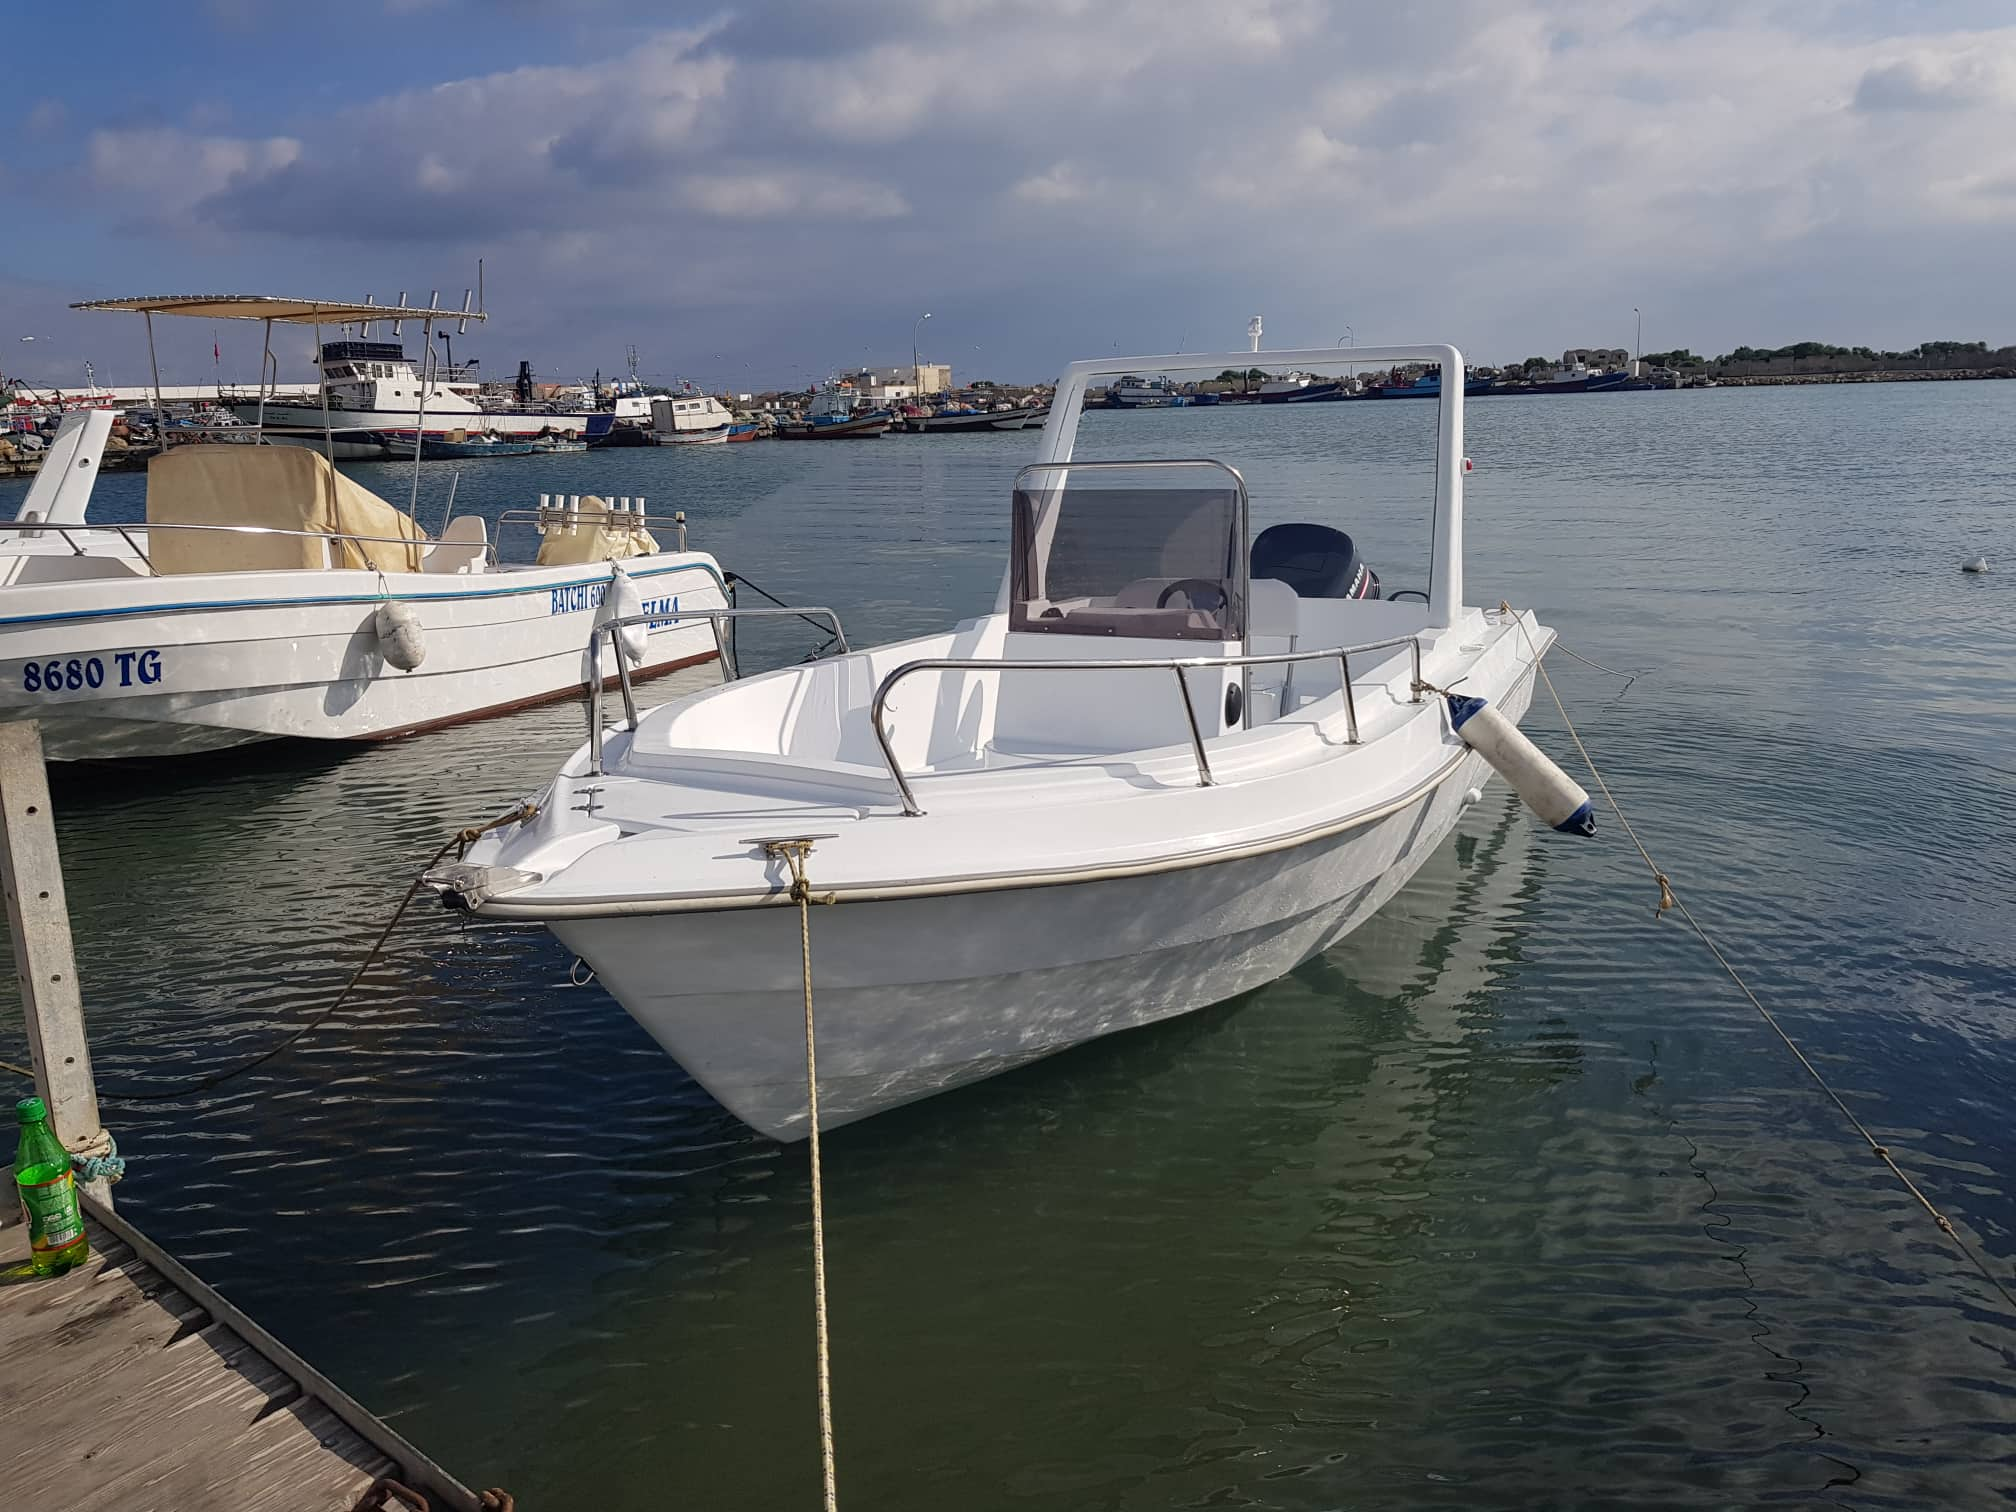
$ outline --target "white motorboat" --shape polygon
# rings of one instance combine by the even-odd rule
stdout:
[[[1015,478],[1011,557],[996,610],[941,633],[738,680],[603,728],[598,681],[589,739],[538,797],[536,814],[493,834],[431,879],[449,904],[488,918],[542,921],[715,1097],[758,1130],[787,1140],[808,1132],[798,911],[773,840],[811,838],[810,889],[841,906],[812,913],[821,1127],[838,1126],[1105,1035],[1190,1011],[1262,985],[1344,937],[1396,892],[1440,843],[1491,772],[1459,725],[1476,707],[1442,688],[1489,700],[1501,732],[1527,708],[1535,662],[1554,636],[1533,618],[1463,605],[1463,392],[1453,383],[1442,396],[1429,583],[1385,598],[1344,532],[1324,523],[1273,526],[1249,541],[1246,485],[1222,462],[1073,462],[1087,384],[1136,371],[1306,366],[1328,352],[1289,351],[1083,361],[1061,378],[1037,462]],[[1360,360],[1422,361],[1463,372],[1452,346],[1360,351]],[[1586,806],[1559,827],[1587,828]]]
[[[433,538],[410,515],[338,472],[325,455],[296,446],[196,443],[173,446],[148,467],[144,525],[92,522],[89,496],[111,417],[99,411],[66,419],[50,460],[10,528],[0,530],[0,718],[37,719],[52,759],[148,757],[210,750],[269,738],[382,739],[527,705],[578,689],[587,669],[583,643],[591,623],[620,615],[639,616],[622,672],[641,676],[716,658],[721,646],[703,613],[729,602],[719,565],[706,553],[660,548],[653,524],[684,534],[683,523],[646,516],[642,500],[540,499],[540,508],[456,516]],[[515,526],[536,559],[521,565],[500,560],[497,539]],[[315,317],[330,322],[343,308],[319,305]],[[263,307],[256,318],[291,319]]]

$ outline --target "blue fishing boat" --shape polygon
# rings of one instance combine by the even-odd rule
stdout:
[[[1441,393],[1441,379],[1438,371],[1430,371],[1420,375],[1409,383],[1376,385],[1366,391],[1366,397],[1378,399],[1409,398],[1439,398]],[[1487,378],[1466,378],[1464,386],[1465,398],[1497,392],[1496,380]]]
[[[485,435],[474,435],[459,439],[424,434],[420,439],[420,455],[423,460],[467,460],[532,454],[535,449],[535,441],[508,439]],[[411,456],[415,441],[415,431],[380,431],[380,437],[386,449],[394,458]],[[586,443],[577,443],[584,450]]]

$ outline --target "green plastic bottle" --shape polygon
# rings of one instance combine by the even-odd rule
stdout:
[[[30,1227],[32,1269],[37,1276],[53,1276],[76,1266],[88,1258],[89,1248],[68,1153],[48,1126],[46,1105],[38,1096],[21,1099],[16,1108],[20,1132],[14,1163],[15,1179]]]

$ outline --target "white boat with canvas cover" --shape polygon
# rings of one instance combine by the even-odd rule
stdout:
[[[500,514],[496,533],[515,523],[541,543],[533,563],[505,564],[483,515],[453,517],[433,539],[405,512],[337,471],[324,455],[295,445],[179,444],[149,463],[144,525],[92,523],[87,510],[110,417],[83,413],[65,421],[45,470],[0,542],[0,718],[37,719],[52,759],[151,757],[204,751],[275,737],[377,740],[529,704],[579,688],[588,666],[582,643],[592,622],[621,615],[636,616],[622,672],[640,676],[715,658],[720,643],[703,614],[729,599],[718,565],[706,553],[661,549],[652,530],[641,501],[583,498]],[[345,307],[319,305],[317,319],[334,319]]]
[[[1552,633],[1532,618],[1462,604],[1463,386],[1444,385],[1428,586],[1385,599],[1344,533],[1323,524],[1276,526],[1249,541],[1245,482],[1221,462],[1073,462],[1074,439],[1088,384],[1142,370],[1301,369],[1335,361],[1330,351],[1116,358],[1072,365],[1060,380],[1038,461],[1015,479],[1011,558],[996,611],[942,633],[732,682],[602,729],[598,693],[590,738],[539,797],[535,814],[487,837],[432,879],[450,904],[489,918],[542,921],[713,1095],[756,1129],[787,1140],[808,1132],[799,924],[788,868],[766,841],[811,838],[810,889],[840,906],[812,913],[821,1127],[837,1126],[1102,1036],[1219,1002],[1278,977],[1368,919],[1433,852],[1490,771],[1452,724],[1450,684],[1516,721]],[[1353,361],[1418,361],[1464,371],[1454,347],[1355,350]]]

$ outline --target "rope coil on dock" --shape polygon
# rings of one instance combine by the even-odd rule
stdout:
[[[1661,891],[1655,918],[1676,910],[1746,999],[1858,1136],[1987,1282],[1998,1292],[2011,1311],[2016,1313],[2016,1292],[1997,1274],[1859,1118],[1759,998],[1674,889],[1670,878],[1658,865],[1628,819],[1577,730],[1522,617],[1501,601],[1500,612],[1513,615],[1541,678],[1582,760]]]

